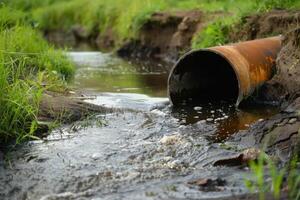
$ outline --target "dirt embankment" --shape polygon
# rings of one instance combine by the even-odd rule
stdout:
[[[258,94],[258,99],[267,102],[279,102],[282,108],[282,112],[271,118],[257,123],[243,134],[236,137],[246,143],[251,145],[264,146],[270,154],[275,154],[280,158],[287,158],[294,152],[300,155],[299,147],[300,145],[300,75],[300,25],[298,22],[300,19],[300,11],[273,11],[268,13],[245,18],[244,24],[237,27],[243,27],[242,31],[232,35],[233,36],[242,40],[254,39],[272,35],[283,34],[284,38],[282,45],[282,48],[276,60],[276,72],[273,78],[262,86]]]
[[[235,26],[234,29],[229,36],[230,40],[234,42],[256,39],[277,35],[283,35],[284,39],[282,45],[282,49],[277,58],[275,75],[272,79],[262,86],[258,94],[258,100],[265,102],[279,102],[284,107],[285,107],[299,96],[300,84],[300,80],[299,76],[300,70],[299,57],[300,49],[300,45],[299,41],[300,37],[300,11],[275,10],[270,12],[244,17],[241,23]]]
[[[153,14],[142,26],[136,38],[127,39],[117,52],[119,56],[128,58],[149,59],[149,58],[175,62],[179,57],[182,52],[185,52],[190,49],[193,35],[200,30],[204,25],[204,14],[198,10],[193,10],[189,11],[167,12],[158,12]],[[112,29],[110,28],[100,34],[98,30],[87,30],[83,27],[79,25],[74,25],[69,31],[57,30],[48,30],[44,31],[45,36],[50,42],[60,46],[65,45],[82,49],[87,44],[91,47],[97,49],[102,49],[107,50],[114,49],[116,44],[116,36]],[[205,20],[207,21],[207,16],[205,16]]]
[[[139,34],[136,39],[132,39],[123,45],[118,51],[118,55],[125,57],[132,57],[141,59],[154,58],[158,58],[167,61],[174,61],[178,59],[181,52],[184,52],[190,49],[192,37],[198,31],[203,27],[203,13],[199,11],[196,10],[192,11],[170,12],[160,12],[152,14],[151,18],[142,26]]]
[[[45,38],[51,43],[54,44],[59,47],[66,47],[64,46],[71,47],[77,49],[82,50],[99,49],[112,50],[115,46],[115,42],[116,38],[114,33],[112,29],[108,29],[103,33],[99,34],[99,30],[88,30],[83,27],[84,26],[77,25],[75,25],[70,28],[70,30],[45,30],[44,33]]]
[[[300,25],[300,11],[282,10],[274,10],[272,11],[243,17],[240,24],[237,24],[233,29],[229,35],[229,41],[235,42],[255,39],[284,34]]]

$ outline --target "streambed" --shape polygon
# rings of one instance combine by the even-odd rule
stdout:
[[[133,63],[122,60],[109,53],[93,52],[72,52],[68,55],[77,65],[77,72],[73,86],[82,91],[89,97],[88,102],[104,106],[108,108],[116,108],[115,112],[96,115],[93,119],[62,127],[53,131],[44,141],[31,141],[9,152],[6,156],[6,161],[2,160],[0,164],[0,196],[6,199],[178,199],[201,199],[225,197],[246,193],[244,185],[244,178],[250,175],[249,170],[245,167],[212,166],[214,162],[226,156],[234,155],[236,151],[246,148],[243,144],[227,142],[228,136],[248,128],[253,123],[273,115],[278,110],[268,107],[237,110],[232,106],[225,103],[200,105],[190,107],[186,105],[175,109],[170,105],[167,96],[167,86],[168,68],[160,64],[154,63]],[[211,179],[214,183],[208,187],[201,187],[196,180]]]

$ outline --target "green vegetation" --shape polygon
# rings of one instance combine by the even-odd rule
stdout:
[[[169,11],[184,10],[199,9],[205,12],[223,12],[224,16],[213,19],[209,25],[201,32],[197,34],[193,40],[193,48],[199,48],[221,44],[228,42],[227,37],[228,31],[232,24],[238,22],[242,16],[250,13],[266,11],[275,8],[300,8],[300,2],[297,0],[257,0],[253,1],[235,0],[147,0],[143,1],[137,0],[117,0],[113,1],[97,0],[47,0],[43,1],[35,0],[30,1],[26,0],[4,0],[5,3],[14,8],[26,12],[31,19],[33,23],[37,25],[41,30],[68,30],[75,25],[80,25],[85,28],[88,32],[93,33],[100,34],[109,29],[113,31],[117,37],[119,44],[123,42],[125,39],[135,37],[143,23],[150,17],[152,13],[160,11]]]
[[[258,192],[260,200],[264,200],[268,194],[273,194],[274,199],[280,199],[282,190],[284,185],[287,185],[288,197],[292,200],[300,200],[300,177],[299,172],[300,168],[298,160],[296,156],[290,163],[287,167],[281,168],[277,168],[275,163],[265,154],[261,153],[257,161],[253,161],[249,163],[254,178],[244,180],[248,189],[253,192]],[[266,176],[268,173],[271,178],[271,181],[266,181]],[[288,180],[284,182],[285,178]]]
[[[300,0],[265,0],[247,1],[241,2],[233,0],[231,2],[231,6],[235,6],[239,9],[235,10],[233,15],[225,16],[221,19],[217,19],[209,24],[205,29],[194,36],[192,43],[192,48],[196,49],[225,44],[229,42],[228,36],[229,32],[235,24],[240,23],[242,17],[248,15],[252,13],[265,12],[273,9],[277,9],[290,8],[288,9],[300,8]],[[223,9],[221,10],[225,11],[230,10],[231,12],[233,11],[229,5],[229,1],[228,4],[224,4]]]
[[[44,90],[54,88],[64,80],[68,80],[73,76],[74,70],[71,64],[60,51],[56,51],[50,46],[47,43],[39,33],[31,27],[25,13],[21,11],[16,11],[11,8],[2,5],[0,8],[0,96],[0,113],[1,117],[0,126],[0,143],[8,142],[9,140],[16,139],[16,142],[20,142],[26,139],[33,138],[38,125],[37,116],[39,109],[39,103]]]
[[[108,30],[112,30],[115,34],[120,45],[125,39],[135,37],[138,33],[140,28],[145,21],[150,17],[152,13],[160,11],[170,11],[198,9],[208,13],[219,12],[225,13],[220,17],[216,16],[204,30],[195,35],[192,45],[193,48],[200,48],[227,43],[228,41],[227,35],[230,29],[233,24],[239,22],[242,16],[252,13],[266,11],[275,8],[300,8],[300,2],[297,0],[257,0],[253,1],[235,0],[147,0],[143,1],[137,0],[116,0],[112,1],[96,0],[47,0],[43,1],[35,0],[4,0],[4,4],[26,13],[27,17],[31,19],[31,22],[37,26],[42,30],[70,30],[72,26],[79,25],[83,27],[90,33],[101,34]]]

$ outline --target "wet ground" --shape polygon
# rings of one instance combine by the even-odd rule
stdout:
[[[73,85],[86,93],[90,97],[89,102],[111,108],[119,108],[114,112],[95,116],[91,119],[60,128],[54,131],[43,141],[32,141],[8,152],[0,162],[0,197],[4,199],[176,199],[201,199],[225,197],[245,193],[244,179],[250,175],[246,167],[213,167],[214,162],[245,148],[242,144],[227,142],[229,136],[241,130],[246,129],[254,122],[268,117],[277,112],[275,108],[252,108],[237,110],[232,106],[225,103],[188,106],[188,102],[180,108],[174,109],[170,105],[166,95],[167,69],[162,65],[150,63],[146,64],[134,64],[117,58],[110,54],[105,54],[97,52],[74,52],[69,55],[79,65]]]

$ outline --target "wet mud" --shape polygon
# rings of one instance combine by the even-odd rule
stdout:
[[[141,59],[156,58],[170,62],[175,62],[179,57],[181,52],[185,52],[189,50],[191,45],[191,41],[194,34],[200,30],[203,26],[204,22],[204,17],[202,12],[197,10],[191,11],[169,12],[159,12],[152,14],[149,20],[144,23],[139,32],[138,39],[133,39],[124,44],[117,52],[119,56],[126,57],[132,57]]]
[[[272,11],[245,16],[241,21],[240,24],[236,24],[232,29],[229,35],[229,41],[233,42],[237,42],[242,41],[251,40],[284,34],[298,27],[300,18],[300,10],[272,10]]]

